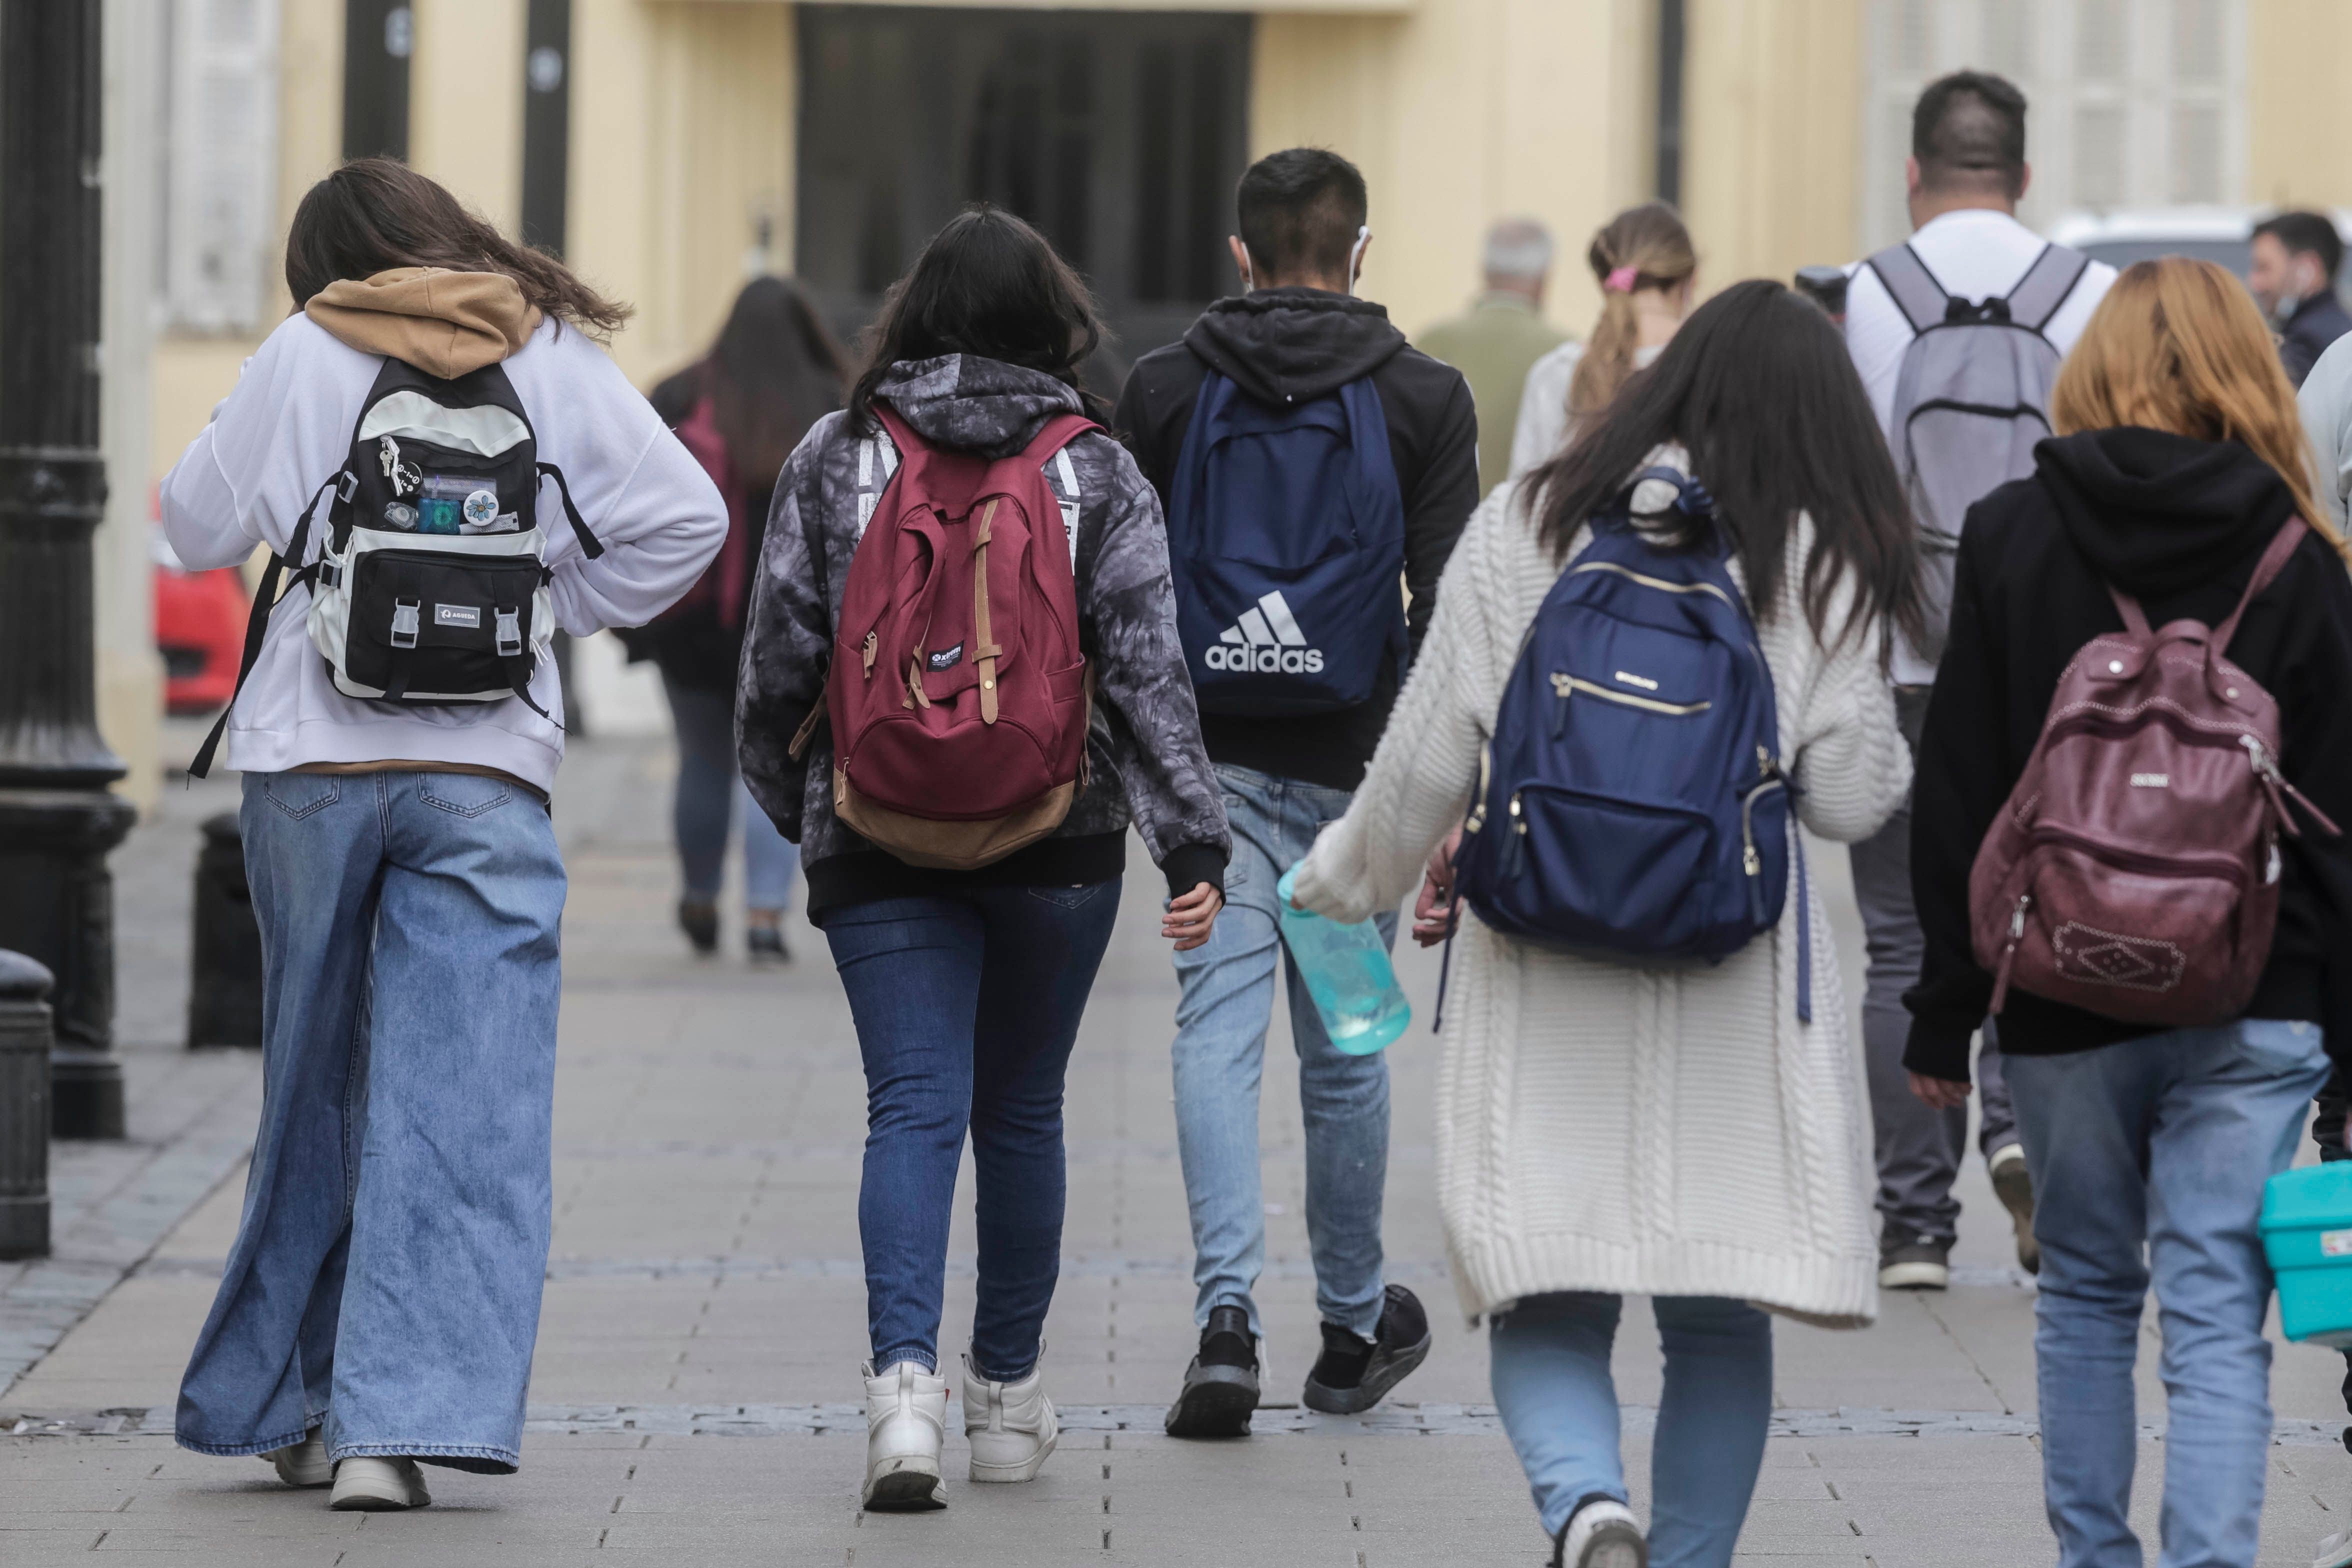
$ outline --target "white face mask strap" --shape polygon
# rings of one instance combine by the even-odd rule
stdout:
[[[1360,259],[1371,236],[1368,226],[1360,226],[1350,255],[1347,293],[1353,298],[1360,275]]]

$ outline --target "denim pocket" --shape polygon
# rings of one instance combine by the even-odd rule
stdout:
[[[1031,896],[1065,910],[1074,910],[1083,908],[1100,894],[1108,882],[1079,886],[1034,886],[1026,889]]]
[[[332,774],[293,772],[282,772],[266,775],[262,782],[263,793],[272,805],[292,819],[299,821],[338,802],[340,795],[340,776]]]
[[[2246,1018],[2232,1026],[2237,1037],[2240,1055],[2248,1062],[2268,1075],[2285,1076],[2321,1068],[2326,1064],[2324,1032],[2318,1025],[2309,1021]]]
[[[506,804],[512,795],[509,786],[498,780],[479,775],[457,773],[434,773],[425,775],[418,789],[421,803],[467,819],[478,818]]]

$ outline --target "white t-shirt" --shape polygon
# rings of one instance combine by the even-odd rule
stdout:
[[[1990,209],[1963,209],[1940,215],[1916,231],[1908,243],[1946,292],[1974,300],[2007,295],[2021,279],[2048,242],[2008,214]],[[1863,261],[1851,266],[1844,331],[1851,355],[1882,426],[1892,441],[1893,402],[1902,358],[1916,334],[1873,270]],[[2042,332],[2062,354],[2070,350],[2117,275],[2114,268],[2093,260]]]
[[[1556,455],[1567,437],[1567,403],[1572,377],[1583,353],[1583,345],[1571,339],[1536,360],[1526,378],[1518,407],[1507,477],[1514,479]],[[1633,357],[1634,369],[1644,369],[1663,353],[1663,343],[1636,348]]]
[[[2048,243],[2009,214],[1989,209],[1963,209],[1938,216],[1915,232],[1909,242],[1914,252],[1947,293],[1975,300],[2008,295],[2022,279]],[[1850,353],[1890,447],[1894,443],[1893,407],[1901,363],[1916,333],[1876,275],[1864,261],[1850,267],[1844,331]],[[2071,350],[2117,274],[2114,267],[2092,260],[2042,333],[2063,354]],[[1935,666],[1898,637],[1893,659],[1893,678],[1902,685],[1931,684]]]

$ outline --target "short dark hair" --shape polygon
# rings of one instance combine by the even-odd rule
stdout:
[[[1256,271],[1267,276],[1336,276],[1346,273],[1359,232],[1368,219],[1368,191],[1360,172],[1345,158],[1326,149],[1300,147],[1272,153],[1253,163],[1241,177],[1236,194],[1239,235]]]
[[[1998,75],[1964,69],[1938,79],[1923,89],[1913,114],[1912,153],[1918,165],[1923,186],[1933,191],[1960,184],[1998,184],[2012,200],[2022,194],[2026,169],[2026,98],[2013,84]]]
[[[2254,226],[2252,237],[2271,236],[2290,254],[2312,254],[2319,259],[2327,280],[2333,284],[2342,262],[2345,249],[2343,240],[2333,222],[2326,216],[2312,211],[2292,210],[2279,213]]]

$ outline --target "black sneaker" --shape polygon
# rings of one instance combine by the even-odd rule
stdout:
[[[719,932],[718,912],[715,904],[691,900],[681,900],[677,908],[677,921],[697,954],[707,955],[716,952]]]
[[[781,963],[789,962],[791,956],[779,925],[752,923],[747,926],[745,935],[747,955],[756,963]]]
[[[1402,1285],[1389,1284],[1374,1342],[1369,1343],[1349,1331],[1327,1321],[1321,1325],[1323,1351],[1307,1380],[1302,1398],[1307,1408],[1334,1415],[1356,1414],[1370,1408],[1424,1360],[1431,1346],[1431,1334],[1423,1309],[1415,1295]]]
[[[1949,1288],[1949,1241],[1914,1233],[1891,1225],[1884,1230],[1881,1242],[1879,1284],[1883,1289],[1942,1290]]]
[[[1237,1306],[1223,1305],[1213,1308],[1196,1355],[1188,1368],[1179,1397],[1167,1413],[1164,1425],[1167,1435],[1179,1437],[1226,1437],[1246,1436],[1260,1396],[1257,1357],[1245,1310]]]

